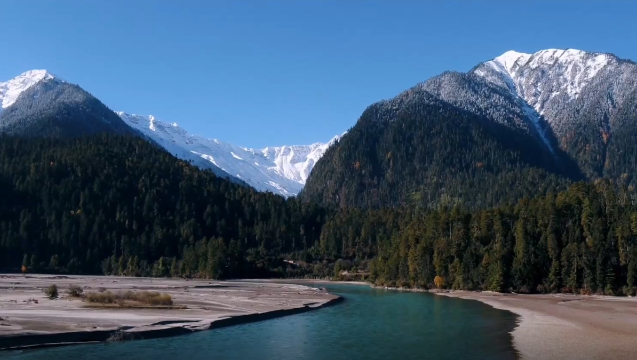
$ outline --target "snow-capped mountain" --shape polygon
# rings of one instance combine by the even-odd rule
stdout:
[[[18,98],[20,94],[34,85],[44,80],[53,79],[55,78],[62,82],[63,80],[50,73],[45,70],[30,70],[6,82],[0,82],[0,111],[14,104]]]
[[[593,180],[608,178],[629,188],[637,188],[637,146],[634,141],[637,130],[637,64],[612,55],[575,50],[561,50],[549,49],[530,54],[511,51],[479,64],[468,72],[445,72],[413,87],[391,99],[380,101],[368,107],[350,133],[323,157],[308,180],[300,197],[310,200],[342,206],[381,206],[408,203],[414,200],[414,194],[427,205],[436,204],[442,194],[466,203],[481,198],[475,204],[486,204],[496,198],[491,194],[496,187],[509,185],[514,174],[547,172],[528,182],[531,177],[520,180],[520,191],[532,189],[528,194],[537,195],[537,189],[584,179]],[[480,164],[480,172],[472,169],[475,163]],[[491,165],[491,170],[481,172]]]
[[[193,161],[199,167],[212,169],[219,168],[229,175],[238,178],[260,191],[269,191],[286,196],[296,195],[302,188],[314,165],[324,153],[326,149],[337,141],[341,136],[335,136],[329,143],[317,143],[310,145],[303,145],[272,147],[267,147],[263,149],[252,149],[238,146],[222,141],[189,134],[176,123],[165,122],[157,119],[153,116],[143,116],[121,112],[116,113],[129,125],[156,142],[170,152],[180,158]]]
[[[17,136],[23,136],[32,137],[36,136],[55,137],[83,136],[106,132],[121,134],[130,134],[135,133],[124,121],[96,98],[78,86],[67,82],[43,70],[35,70],[26,72],[11,80],[0,84],[0,102],[2,106],[0,113],[0,132]]]
[[[637,103],[637,64],[631,61],[620,59],[614,55],[570,49],[566,50],[548,49],[531,54],[509,51],[491,60],[479,64],[467,73],[447,72],[421,83],[417,87],[439,99],[513,129],[533,136],[543,147],[546,153],[537,155],[555,157],[561,163],[575,160],[583,175],[592,178],[606,176],[613,162],[625,158],[626,148],[620,149],[614,143],[628,141],[637,122],[635,107]]]
[[[509,51],[474,68],[470,73],[509,93],[519,103],[542,140],[551,150],[559,148],[577,161],[583,172],[590,177],[606,176],[619,169],[611,170],[613,163],[625,158],[628,149],[617,143],[631,142],[637,122],[637,64],[631,61],[619,59],[615,55],[570,49],[566,50],[550,49],[530,54]]]
[[[474,71],[477,75],[484,76],[490,80],[495,80],[481,67],[489,67],[502,76],[508,88],[520,96],[542,116],[548,101],[560,95],[566,100],[572,101],[578,97],[586,86],[590,84],[603,68],[609,65],[617,65],[618,60],[614,55],[588,52],[571,49],[566,50],[550,49],[531,54],[509,51],[485,63]]]

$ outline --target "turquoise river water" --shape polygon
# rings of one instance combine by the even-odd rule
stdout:
[[[282,360],[293,359],[298,360],[407,359],[488,359],[501,360],[517,358],[509,332],[515,327],[516,315],[509,312],[494,309],[482,303],[421,293],[398,292],[353,285],[329,284],[327,290],[345,297],[345,302],[314,311],[263,321],[168,338],[73,346],[0,354],[1,358],[15,360],[84,359],[109,360],[176,359],[185,360],[212,359],[227,360]]]

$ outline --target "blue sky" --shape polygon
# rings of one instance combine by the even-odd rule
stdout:
[[[76,1],[0,0],[0,81],[5,81],[27,70],[44,68],[73,83],[77,83],[115,110],[154,115],[159,119],[178,123],[190,132],[244,146],[257,147],[325,141],[351,127],[365,108],[373,102],[393,96],[417,83],[446,70],[465,71],[508,50],[532,52],[548,48],[569,48],[614,53],[623,58],[637,59],[637,31],[634,24],[637,2],[533,1],[310,1],[134,0]]]

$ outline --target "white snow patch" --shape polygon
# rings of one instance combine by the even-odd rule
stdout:
[[[155,122],[155,118],[151,115],[148,116],[149,122],[149,129],[152,131],[156,131],[156,128],[154,122]]]
[[[243,158],[242,158],[234,153],[235,152],[230,152],[233,157],[239,160],[243,160]]]
[[[491,62],[498,65],[498,67],[502,68],[506,73],[511,74],[515,72],[516,65],[519,66],[523,66],[528,60],[531,56],[531,54],[521,53],[514,51],[508,51],[503,54],[493,59]]]
[[[270,185],[277,190],[282,195],[286,196],[290,195],[288,191],[285,188],[278,184],[272,181],[268,181],[269,186]]]
[[[551,153],[556,154],[551,144],[546,136],[545,130],[541,127],[540,122],[540,116],[537,111],[530,106],[528,104],[526,101],[522,100],[522,108],[526,115],[530,119],[534,126],[541,139],[550,151]]]
[[[192,153],[199,156],[204,159],[212,163],[216,166],[219,167],[212,156],[205,154],[199,153],[195,151],[191,151],[191,153]]]

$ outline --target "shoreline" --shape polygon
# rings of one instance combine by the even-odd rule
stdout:
[[[337,297],[323,304],[316,306],[306,306],[298,308],[277,310],[266,312],[235,316],[212,321],[205,326],[199,327],[187,327],[182,325],[170,326],[158,329],[136,330],[135,328],[129,329],[116,329],[104,331],[90,331],[24,335],[0,337],[0,351],[9,351],[45,348],[115,341],[152,339],[177,336],[202,331],[219,329],[232,326],[269,320],[281,317],[299,314],[335,305],[345,300],[341,297]],[[3,347],[3,339],[13,344],[14,340],[18,344],[14,346]],[[121,336],[118,340],[113,338]]]
[[[453,291],[454,292],[436,293],[436,295],[478,301],[498,309],[512,312],[519,316],[518,324],[511,333],[514,347],[522,360],[545,359],[633,359],[637,351],[637,344],[634,340],[637,335],[637,301],[633,298],[582,296],[561,294],[539,295],[526,295],[483,292]]]
[[[349,282],[307,279],[293,281],[299,283],[368,285],[373,288],[407,292],[427,292],[436,295],[478,301],[497,309],[514,313],[519,317],[515,327],[510,333],[512,345],[521,360],[548,359],[633,359],[637,353],[637,309],[637,298],[610,296],[590,296],[566,294],[536,294],[530,295],[489,292],[457,291],[445,291],[377,286],[370,283],[357,281]]]
[[[172,279],[107,277],[29,275],[28,277],[0,274],[0,351],[43,348],[110,341],[149,339],[181,335],[190,333],[267,320],[285,316],[298,314],[334,305],[344,301],[342,297],[303,285],[267,284],[252,282],[232,282]],[[81,301],[63,297],[63,288],[60,286],[60,298],[56,300],[44,299],[41,289],[43,284],[52,281],[68,284],[82,284],[86,290],[97,282],[109,286],[109,290],[156,291],[171,293],[177,305],[184,304],[185,308],[173,309],[131,309],[114,307],[99,309],[89,307]],[[24,300],[32,300],[37,297],[37,302]]]
[[[365,286],[395,291],[416,292],[430,292],[436,295],[478,301],[497,309],[512,312],[518,316],[515,328],[510,332],[512,345],[520,359],[632,359],[637,351],[637,299],[605,296],[582,296],[562,294],[528,295],[487,292],[454,291],[446,292],[417,289],[379,287],[363,281],[337,281],[306,279],[287,279],[219,281],[145,278],[32,275],[27,277],[0,274],[0,350],[32,349],[111,341],[160,338],[260,321],[297,314],[338,304],[345,299],[315,285],[334,284]],[[35,295],[42,299],[41,285],[52,281],[71,283],[79,281],[93,286],[104,285],[113,290],[120,289],[150,290],[172,293],[177,305],[185,305],[187,309],[131,309],[119,308],[97,309],[88,307],[80,301],[68,299],[40,300],[40,305],[25,305],[8,298],[31,298]]]

